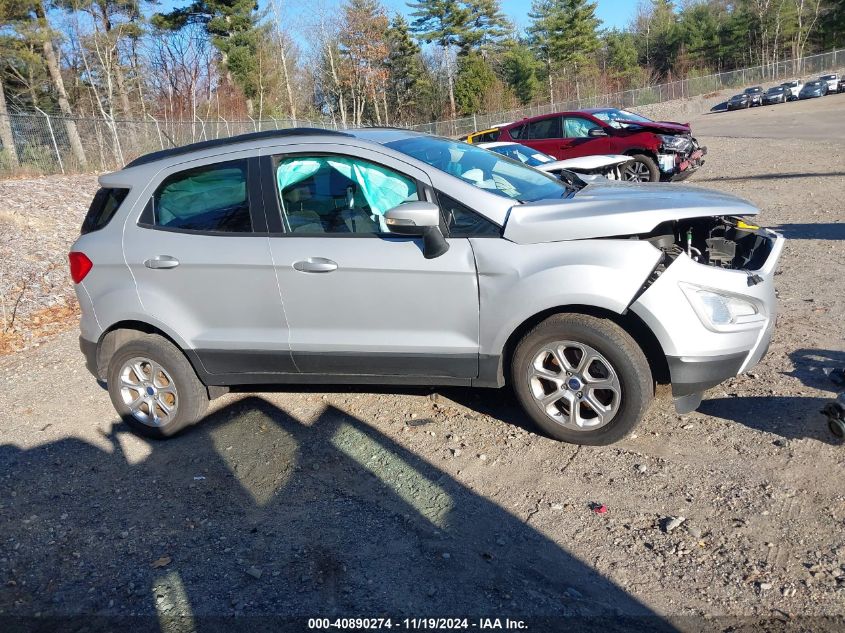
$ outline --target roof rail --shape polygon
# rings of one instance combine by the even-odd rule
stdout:
[[[346,137],[351,135],[339,131],[320,128],[301,127],[276,130],[267,130],[208,140],[153,152],[143,155],[126,164],[125,168],[133,167],[150,163],[166,158],[190,153],[206,149],[256,140],[269,139],[280,137],[320,135]]]

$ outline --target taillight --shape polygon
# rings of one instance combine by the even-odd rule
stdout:
[[[82,252],[70,252],[69,255],[70,272],[73,283],[80,284],[92,268],[93,264],[89,258]]]

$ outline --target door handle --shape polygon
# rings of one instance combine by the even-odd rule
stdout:
[[[295,270],[303,272],[318,273],[324,273],[331,272],[337,269],[338,267],[337,263],[329,259],[320,257],[311,257],[307,259],[295,262],[293,266]]]
[[[164,255],[160,255],[146,260],[144,264],[147,268],[154,269],[169,269],[177,267],[179,264],[179,260],[171,256]]]

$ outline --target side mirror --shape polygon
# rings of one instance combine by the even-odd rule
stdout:
[[[436,204],[424,201],[415,201],[401,204],[387,211],[384,217],[388,230],[393,234],[409,236],[423,236],[423,254],[426,259],[436,258],[448,252],[449,246],[440,229],[440,209]]]
[[[600,128],[591,128],[588,133],[588,136],[595,138],[600,137],[604,137],[608,136],[607,132],[603,129],[599,127]]]

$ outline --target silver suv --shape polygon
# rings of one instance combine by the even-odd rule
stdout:
[[[91,373],[105,382],[117,411],[138,433],[167,438],[202,417],[210,400],[233,387],[277,383],[338,383],[512,387],[527,414],[551,437],[581,444],[607,444],[622,438],[645,415],[657,383],[670,382],[679,411],[694,410],[706,389],[755,365],[766,352],[775,320],[774,270],[785,241],[779,235],[740,220],[758,210],[736,197],[690,187],[582,181],[573,173],[563,181],[473,145],[402,130],[364,129],[345,132],[295,128],[211,141],[142,156],[119,172],[104,175],[69,260],[82,312],[80,342]]]

